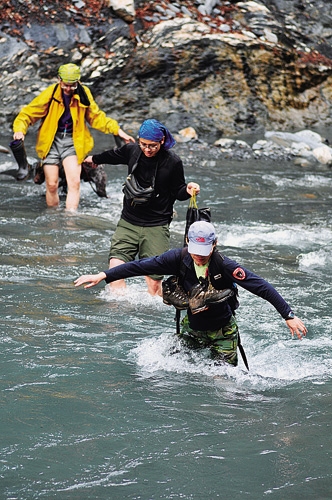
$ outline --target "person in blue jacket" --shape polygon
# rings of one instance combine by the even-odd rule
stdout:
[[[74,281],[76,287],[86,283],[85,288],[93,287],[103,280],[107,283],[120,279],[156,273],[172,276],[175,287],[166,287],[164,302],[175,305],[178,309],[187,308],[187,313],[181,324],[180,338],[193,348],[210,348],[213,359],[236,366],[238,362],[236,347],[240,346],[238,329],[234,311],[238,307],[237,294],[237,286],[241,286],[252,293],[270,302],[284,319],[292,335],[296,334],[299,339],[306,335],[307,329],[301,319],[296,316],[289,305],[270,283],[243,266],[218,252],[216,248],[217,240],[214,227],[210,222],[198,221],[189,226],[187,248],[172,249],[158,256],[130,262],[97,274],[82,276]]]

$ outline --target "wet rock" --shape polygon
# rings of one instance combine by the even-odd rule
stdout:
[[[9,154],[10,154],[10,153],[9,149],[4,147],[5,146],[0,145],[0,153]]]
[[[295,158],[294,161],[294,165],[297,165],[302,167],[303,168],[311,168],[313,166],[313,162],[310,161],[310,160],[303,158]]]
[[[272,43],[277,44],[278,42],[278,37],[268,29],[266,28],[264,28],[264,38],[268,41]]]
[[[219,146],[222,148],[227,148],[225,149],[231,148],[231,147],[235,142],[235,140],[227,138],[221,138],[214,142],[214,146]]]
[[[198,138],[198,136],[196,130],[192,127],[186,127],[186,128],[179,130],[178,134],[175,134],[175,137],[176,141],[181,142],[188,142],[192,140],[197,140]]]
[[[27,49],[27,47],[25,43],[24,43],[20,40],[15,39],[3,33],[2,32],[0,39],[0,60],[9,60],[16,54]]]
[[[73,45],[73,40],[75,40],[79,43],[87,45],[91,43],[91,38],[84,26],[75,26],[62,23],[57,23],[44,26],[34,22],[24,27],[23,34],[25,40],[33,40],[34,44],[42,49],[47,49],[51,47],[56,47],[71,48]]]
[[[288,132],[272,131],[265,131],[265,137],[269,139],[275,143],[283,146],[288,147],[292,145],[292,143],[302,143],[306,144],[309,148],[314,149],[321,146],[325,140],[317,133],[310,130],[303,130],[293,133]]]
[[[332,149],[325,145],[323,145],[313,149],[312,153],[319,163],[326,165],[330,165],[332,162]]]
[[[135,17],[135,12],[134,1],[132,0],[106,0],[106,2],[114,11],[118,16],[127,22],[133,22]]]
[[[304,130],[296,133],[287,132],[271,131],[265,133],[265,139],[258,139],[251,146],[245,141],[229,138],[221,138],[214,142],[216,148],[225,158],[243,160],[253,158],[264,160],[268,159],[273,160],[292,161],[297,164],[305,166],[318,164],[323,165],[332,165],[332,149],[325,143],[325,139],[315,132],[308,130]]]
[[[270,141],[266,141],[267,145],[270,142],[291,152],[292,155],[299,157],[313,163],[317,162],[324,165],[328,165],[332,164],[332,149],[325,143],[325,139],[317,133],[310,130],[303,130],[295,133],[272,131],[265,133],[265,137],[270,138]],[[263,148],[266,150],[266,143]]]

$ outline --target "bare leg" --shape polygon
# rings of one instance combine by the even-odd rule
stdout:
[[[153,296],[159,295],[157,296],[162,296],[162,280],[155,280],[149,277],[150,276],[145,276],[145,278],[147,285],[148,289],[148,293]]]
[[[122,279],[117,281],[116,281],[109,284],[110,288],[114,289],[118,289],[122,288],[122,289],[126,287],[126,284],[124,279]],[[111,258],[109,262],[109,268],[111,269],[120,265],[124,263],[125,262],[121,260],[116,258]]]
[[[148,289],[148,293],[153,296],[157,295],[162,296],[162,280],[154,280],[148,276],[144,276],[146,281]],[[110,288],[115,289],[122,289],[126,287],[125,279],[120,280],[116,281],[109,284]],[[115,267],[124,263],[125,262],[121,260],[116,258],[111,258],[109,262],[109,268],[111,269]]]
[[[59,204],[58,187],[59,171],[59,167],[56,165],[49,165],[45,164],[44,169],[46,185],[46,203],[48,207],[57,207]]]
[[[65,172],[68,190],[66,200],[66,210],[74,211],[78,208],[80,197],[80,183],[81,165],[78,164],[77,155],[67,157],[63,161],[63,167]]]

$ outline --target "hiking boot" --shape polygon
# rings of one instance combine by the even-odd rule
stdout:
[[[178,284],[178,280],[176,276],[172,276],[162,282],[163,302],[168,305],[173,305],[176,309],[183,310],[188,308],[189,304],[188,296],[184,289]]]
[[[45,176],[42,162],[38,162],[35,167],[34,183],[40,185],[45,181]]]
[[[193,286],[190,292],[189,304],[192,314],[198,313],[208,309],[209,304],[216,303],[220,303],[226,300],[233,295],[233,291],[230,289],[226,289],[218,290],[214,288],[208,281],[209,280],[200,279],[199,283]]]
[[[82,168],[81,177],[85,182],[89,182],[92,188],[99,197],[103,197],[107,198],[108,197],[106,192],[107,176],[103,165],[96,165],[92,163],[82,162]],[[93,187],[91,183],[95,183],[95,188]]]
[[[220,290],[216,290],[211,285],[205,293],[205,303],[207,304],[216,303],[220,303],[226,300],[233,295],[234,292],[230,289],[228,288]]]

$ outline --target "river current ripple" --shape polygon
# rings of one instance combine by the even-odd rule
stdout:
[[[292,339],[282,319],[269,304],[241,289],[238,322],[251,370],[247,372],[241,359],[237,368],[213,367],[206,352],[176,351],[174,310],[146,293],[144,278],[130,279],[125,294],[115,297],[101,285],[91,290],[75,289],[72,282],[77,276],[107,268],[109,242],[120,214],[125,167],[107,167],[109,199],[99,199],[88,184],[82,184],[81,208],[74,216],[65,212],[63,199],[59,209],[45,209],[44,187],[29,182],[19,183],[6,176],[0,176],[1,316],[1,442],[0,497],[6,499],[208,499],[221,498],[326,499],[332,497],[331,393],[332,389],[331,324],[332,173],[328,168],[302,168],[293,164],[266,161],[228,162],[207,158],[196,164],[193,151],[185,158],[187,179],[201,183],[200,206],[210,206],[221,251],[272,282],[306,324],[310,333],[303,341]],[[181,246],[187,203],[177,202],[171,233],[171,246]],[[0,170],[13,167],[13,161],[3,155]]]

